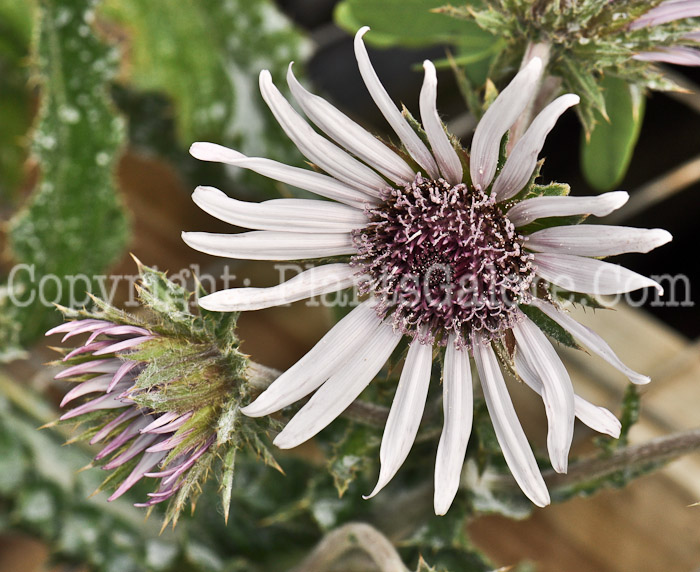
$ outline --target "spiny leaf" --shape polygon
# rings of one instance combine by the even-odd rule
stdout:
[[[576,342],[572,335],[538,308],[521,304],[520,309],[547,335],[565,346],[577,349],[582,349]]]
[[[29,67],[25,64],[28,59],[34,8],[31,2],[19,2],[12,0],[0,0],[0,68],[2,72],[2,90],[0,90],[0,148],[0,204],[5,202],[14,203],[17,197],[17,191],[25,175],[24,166],[27,151],[24,138],[30,127],[32,112],[31,91],[29,85]]]
[[[230,447],[223,459],[223,470],[220,487],[222,499],[222,507],[224,511],[224,518],[226,523],[228,523],[232,492],[233,483],[236,447]]]
[[[350,424],[339,441],[333,444],[327,461],[327,467],[332,476],[339,496],[342,497],[350,484],[365,467],[371,466],[373,460],[376,456],[377,449],[379,445],[379,438],[375,431],[367,427],[356,426]]]
[[[605,99],[595,73],[588,68],[580,65],[568,58],[564,58],[556,69],[557,73],[561,75],[565,83],[566,89],[581,96],[581,103],[575,107],[587,135],[593,131],[596,123],[596,111],[602,118],[607,118]]]
[[[136,259],[141,280],[141,286],[138,291],[139,297],[143,304],[155,312],[163,319],[177,326],[190,327],[195,319],[189,308],[189,302],[191,295],[185,288],[168,279],[164,273],[143,265]]]
[[[113,171],[124,137],[124,124],[112,107],[107,90],[116,68],[116,52],[99,41],[92,31],[94,0],[43,0],[33,53],[36,79],[41,89],[41,107],[32,138],[32,152],[40,166],[41,178],[27,205],[9,223],[9,243],[15,259],[30,266],[19,282],[26,288],[30,303],[22,307],[0,308],[0,312],[11,311],[23,323],[22,340],[27,341],[46,329],[57,317],[50,303],[81,298],[81,292],[93,288],[92,277],[102,272],[122,254],[127,238],[127,222],[122,203],[114,186]]]

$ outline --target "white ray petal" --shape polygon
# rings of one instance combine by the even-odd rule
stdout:
[[[542,218],[558,216],[585,215],[589,214],[600,217],[605,216],[624,205],[629,198],[629,193],[622,191],[613,191],[596,196],[586,197],[554,196],[555,197],[543,196],[524,200],[516,204],[508,210],[507,217],[517,227],[523,226],[535,220]]]
[[[645,384],[650,382],[650,378],[633,370],[624,364],[605,341],[599,335],[589,328],[580,323],[564,312],[560,311],[550,304],[538,299],[533,298],[530,305],[537,307],[566,330],[578,341],[594,353],[610,364],[628,377],[631,382],[637,384]]]
[[[251,231],[237,234],[225,234],[198,232],[183,232],[182,237],[185,243],[195,249],[212,255],[232,258],[252,260],[292,260],[316,258],[356,253],[350,234],[304,233],[265,231]]]
[[[435,67],[431,61],[425,60],[423,65],[425,72],[424,82],[420,94],[420,108],[421,120],[429,142],[443,178],[453,185],[457,184],[462,182],[463,170],[461,162],[445,131],[437,110],[437,79]]]
[[[485,344],[477,335],[474,340],[472,350],[490,417],[506,462],[519,486],[528,498],[535,504],[542,507],[550,504],[550,497],[532,451],[521,426],[509,395],[496,357],[490,344]]]
[[[219,162],[247,169],[272,179],[306,190],[318,195],[361,209],[366,205],[376,203],[378,199],[369,195],[328,176],[308,170],[290,166],[265,158],[248,157],[236,151],[217,144],[202,142],[196,142],[190,148],[190,154],[197,159],[213,162]]]
[[[524,244],[526,248],[536,251],[578,255],[583,256],[600,257],[616,255],[631,252],[646,253],[672,240],[671,234],[664,229],[644,229],[619,226],[599,225],[575,225],[571,226],[557,226],[544,229],[533,233],[527,236]]]
[[[505,165],[494,182],[492,193],[498,201],[504,201],[517,194],[529,181],[535,169],[538,157],[547,136],[561,115],[569,108],[579,103],[579,96],[572,94],[565,94],[556,99],[537,115],[520,140],[517,141],[506,161]]]
[[[676,20],[700,16],[700,1],[696,0],[684,0],[676,2],[664,2],[653,8],[630,24],[630,29],[634,30],[645,27],[657,26],[663,24]]]
[[[597,432],[606,434],[619,439],[621,428],[621,422],[615,417],[613,413],[603,407],[597,406],[584,399],[578,395],[574,395],[574,408],[576,417],[586,425]],[[516,371],[522,380],[532,389],[538,394],[542,394],[543,386],[541,381],[534,371],[532,367],[526,360],[521,352],[516,352],[514,362]]]
[[[574,391],[568,372],[551,344],[541,330],[527,316],[521,316],[521,320],[512,327],[518,348],[543,384],[542,395],[548,422],[547,444],[552,466],[557,472],[566,473],[568,464],[568,455],[573,436],[574,418]]]
[[[306,115],[325,133],[343,147],[361,159],[395,183],[403,185],[413,181],[415,174],[409,165],[391,149],[324,99],[307,91],[298,81],[293,74],[291,63],[287,75],[288,84],[293,95]]]
[[[659,47],[656,51],[648,52],[642,52],[633,56],[633,59],[641,61],[660,62],[674,65],[695,66],[700,66],[700,50],[691,47],[683,46],[673,46],[671,47]]]
[[[515,122],[519,115],[523,112],[534,96],[542,71],[543,66],[540,58],[535,57],[520,71],[489,107],[479,122],[475,131],[472,143],[470,161],[470,173],[474,187],[484,190],[489,186],[496,171],[500,144],[503,136]]]
[[[216,188],[200,186],[195,189],[192,199],[201,209],[215,217],[231,224],[250,229],[292,232],[333,233],[347,233],[364,226],[368,223],[367,215],[356,208],[328,201],[304,199],[275,199],[257,203],[241,201],[229,197]]]
[[[341,370],[346,362],[354,356],[364,340],[373,335],[381,323],[369,301],[361,304],[341,320],[306,354],[272,383],[256,400],[240,410],[249,417],[259,417],[279,410],[304,397],[319,387],[330,377]]]
[[[362,38],[369,29],[366,25],[356,32],[354,43],[354,48],[359,70],[365,84],[377,107],[399,137],[411,157],[424,169],[430,177],[436,179],[439,175],[438,167],[430,152],[393,102],[378,77],[372,65]]]
[[[380,448],[380,473],[374,490],[364,498],[372,498],[391,480],[405,460],[414,442],[422,417],[430,381],[433,345],[422,344],[415,338],[410,345],[406,359],[385,427]]]
[[[315,296],[338,291],[353,286],[357,270],[344,263],[338,263],[315,267],[300,273],[289,280],[273,287],[265,288],[236,288],[219,291],[203,297],[199,301],[199,305],[207,310],[223,312],[256,310],[283,305]]]
[[[458,490],[467,447],[471,432],[473,417],[473,393],[470,364],[467,349],[456,349],[454,336],[451,336],[446,347],[443,375],[443,401],[444,423],[437,451],[435,473],[434,509],[437,515],[444,515],[452,503]]]
[[[362,340],[362,344],[351,359],[346,362],[342,370],[337,371],[326,381],[277,436],[274,441],[275,445],[283,449],[293,448],[314,436],[342,413],[360,394],[372,380],[382,367],[398,344],[403,335],[394,332],[390,324],[382,323],[371,336],[365,336]]]
[[[664,290],[661,285],[655,281],[618,265],[594,259],[565,254],[545,253],[534,253],[534,260],[536,267],[536,274],[548,281],[569,291],[601,295],[624,293],[647,287],[655,287],[661,296]]]
[[[380,196],[380,192],[388,187],[383,178],[371,169],[314,131],[308,124],[294,109],[274,85],[269,71],[263,70],[260,74],[260,89],[264,100],[287,135],[307,158],[332,176],[349,185],[373,196]]]

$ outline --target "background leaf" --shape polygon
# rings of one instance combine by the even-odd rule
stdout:
[[[460,54],[464,56],[471,52],[477,53],[486,50],[496,41],[495,37],[480,28],[475,22],[453,18],[447,15],[430,12],[436,8],[440,8],[445,4],[445,0],[384,0],[380,2],[373,0],[345,0],[336,7],[335,19],[338,24],[353,35],[361,26],[368,25],[373,31],[367,35],[367,42],[381,46],[393,46],[397,45],[414,47],[435,44],[455,44],[460,46]]]
[[[237,149],[246,154],[268,156],[284,162],[298,160],[298,155],[267,109],[258,91],[257,73],[267,68],[281,85],[289,61],[302,59],[309,50],[303,38],[269,0],[224,0],[217,2],[203,2],[195,0],[169,0],[145,3],[141,0],[105,0],[99,13],[113,24],[123,27],[128,47],[128,59],[122,67],[122,82],[143,91],[154,91],[166,94],[173,103],[179,142],[187,149],[193,141],[202,140],[214,141]]]
[[[43,0],[40,4],[40,21],[33,51],[36,80],[41,88],[41,107],[32,138],[32,152],[38,163],[41,173],[39,182],[28,202],[9,223],[9,242],[15,260],[28,265],[22,272],[14,273],[10,290],[23,290],[21,304],[9,298],[4,299],[2,311],[8,311],[23,323],[20,339],[31,340],[59,317],[51,303],[69,303],[72,289],[78,299],[91,287],[92,276],[102,272],[123,253],[128,237],[128,225],[123,205],[115,189],[113,172],[124,138],[124,125],[111,103],[106,89],[114,74],[118,53],[99,41],[92,31],[94,2],[89,0]]]
[[[581,149],[581,163],[584,176],[590,185],[600,191],[608,191],[614,189],[623,179],[627,171],[639,135],[644,113],[644,98],[633,85],[617,77],[606,76],[601,83],[609,122],[597,113],[597,122],[587,143],[583,138]]]

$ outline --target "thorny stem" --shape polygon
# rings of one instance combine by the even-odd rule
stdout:
[[[641,444],[626,447],[618,450],[608,457],[601,458],[597,457],[578,461],[570,466],[567,474],[559,474],[550,469],[542,474],[550,487],[566,488],[612,474],[618,471],[634,468],[640,468],[646,465],[669,461],[673,459],[700,449],[700,428],[694,429],[656,438]]]
[[[304,561],[290,572],[325,572],[331,569],[331,565],[347,552],[360,550],[366,553],[372,560],[380,572],[409,572],[391,543],[381,532],[366,523],[349,523],[327,534]]]

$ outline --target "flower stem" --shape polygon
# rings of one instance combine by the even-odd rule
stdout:
[[[307,558],[290,572],[324,572],[331,569],[332,564],[347,552],[360,550],[366,553],[374,563],[379,572],[409,572],[391,543],[380,531],[365,523],[349,523],[333,531],[326,535]]]
[[[559,474],[550,469],[542,474],[550,487],[566,488],[609,475],[618,471],[642,468],[646,465],[668,462],[673,459],[700,449],[700,428],[694,429],[660,437],[637,445],[629,446],[618,450],[608,457],[600,457],[585,459],[572,464],[569,469],[567,474]]]

